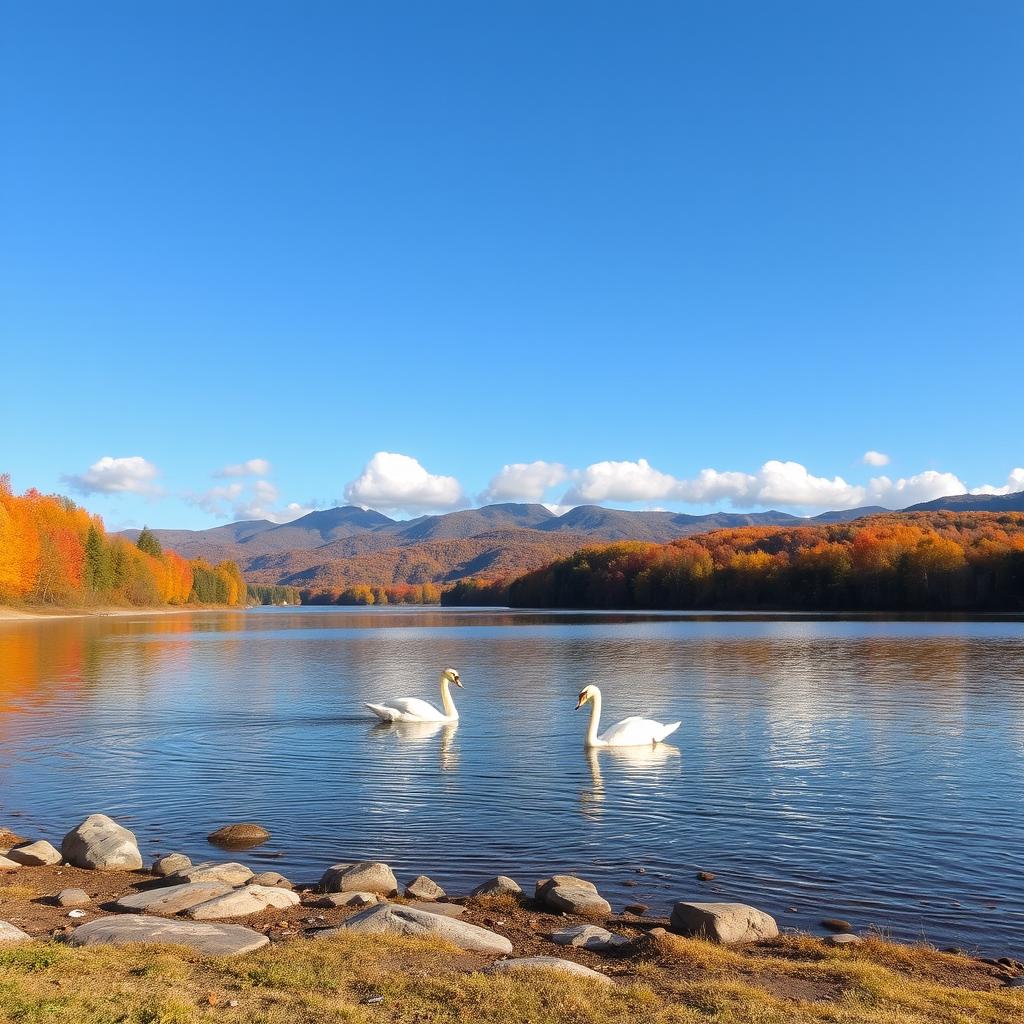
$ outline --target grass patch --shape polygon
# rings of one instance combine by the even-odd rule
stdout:
[[[965,985],[990,980],[976,964],[930,950],[868,942],[861,946],[834,949],[809,940],[787,938],[765,946],[735,949],[671,936],[657,942],[645,961],[592,961],[617,977],[611,987],[552,972],[483,973],[490,960],[436,942],[350,935],[280,944],[234,960],[208,959],[174,947],[71,948],[52,943],[23,944],[0,951],[0,1024],[205,1024],[210,1021],[265,1024],[610,1024],[850,1024],[1016,1024],[1024,1018],[1024,992],[1016,990],[977,991]]]
[[[0,900],[17,900],[26,901],[35,899],[39,892],[31,886],[11,884],[13,885],[0,885]]]

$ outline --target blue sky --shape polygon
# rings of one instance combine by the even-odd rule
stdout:
[[[11,0],[0,40],[0,348],[0,463],[18,489],[65,490],[116,525],[206,526],[234,517],[287,516],[349,499],[404,516],[497,498],[686,509],[779,507],[802,513],[869,502],[896,506],[961,487],[1024,488],[1024,340],[1023,6],[1017,2],[524,2],[52,2]]]

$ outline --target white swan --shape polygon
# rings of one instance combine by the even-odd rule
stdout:
[[[450,693],[449,684],[463,688],[458,671],[449,667],[441,673],[440,684],[443,712],[428,702],[417,698],[392,698],[381,704],[367,703],[367,707],[382,720],[388,722],[449,722],[458,720],[459,716]]]
[[[589,748],[597,747],[654,745],[662,741],[678,729],[681,723],[677,721],[666,725],[656,721],[635,716],[628,717],[616,723],[599,736],[598,729],[602,699],[600,689],[594,685],[587,685],[579,694],[576,711],[589,701],[592,706],[589,727],[584,745]]]

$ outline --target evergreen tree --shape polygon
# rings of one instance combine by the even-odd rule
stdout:
[[[159,557],[163,554],[162,546],[157,538],[148,528],[148,526],[144,526],[137,539],[136,544],[137,548],[145,553],[155,557]]]
[[[90,525],[87,536],[85,551],[84,577],[87,588],[95,593],[108,592],[114,584],[112,558],[101,531],[94,525]]]

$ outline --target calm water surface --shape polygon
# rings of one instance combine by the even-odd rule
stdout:
[[[818,931],[821,916],[840,916],[898,937],[1024,956],[1024,625],[1019,621],[877,621],[735,615],[701,616],[304,608],[225,613],[0,623],[0,821],[54,842],[87,812],[105,811],[135,829],[145,854],[179,849],[196,857],[221,856],[203,837],[226,821],[257,820],[273,830],[273,840],[241,858],[304,881],[338,859],[388,860],[403,881],[423,871],[456,894],[501,871],[527,884],[551,870],[577,870],[595,879],[617,907],[637,899],[665,912],[673,899],[733,899],[755,903],[787,925]],[[633,712],[684,723],[669,746],[653,750],[583,752],[584,712],[573,714],[576,693],[589,681],[604,689],[606,724]],[[437,674],[448,663],[460,669],[467,689],[455,693],[463,717],[456,728],[376,726],[362,709],[362,701],[413,694],[437,701]],[[695,881],[699,868],[718,873],[711,885]]]

